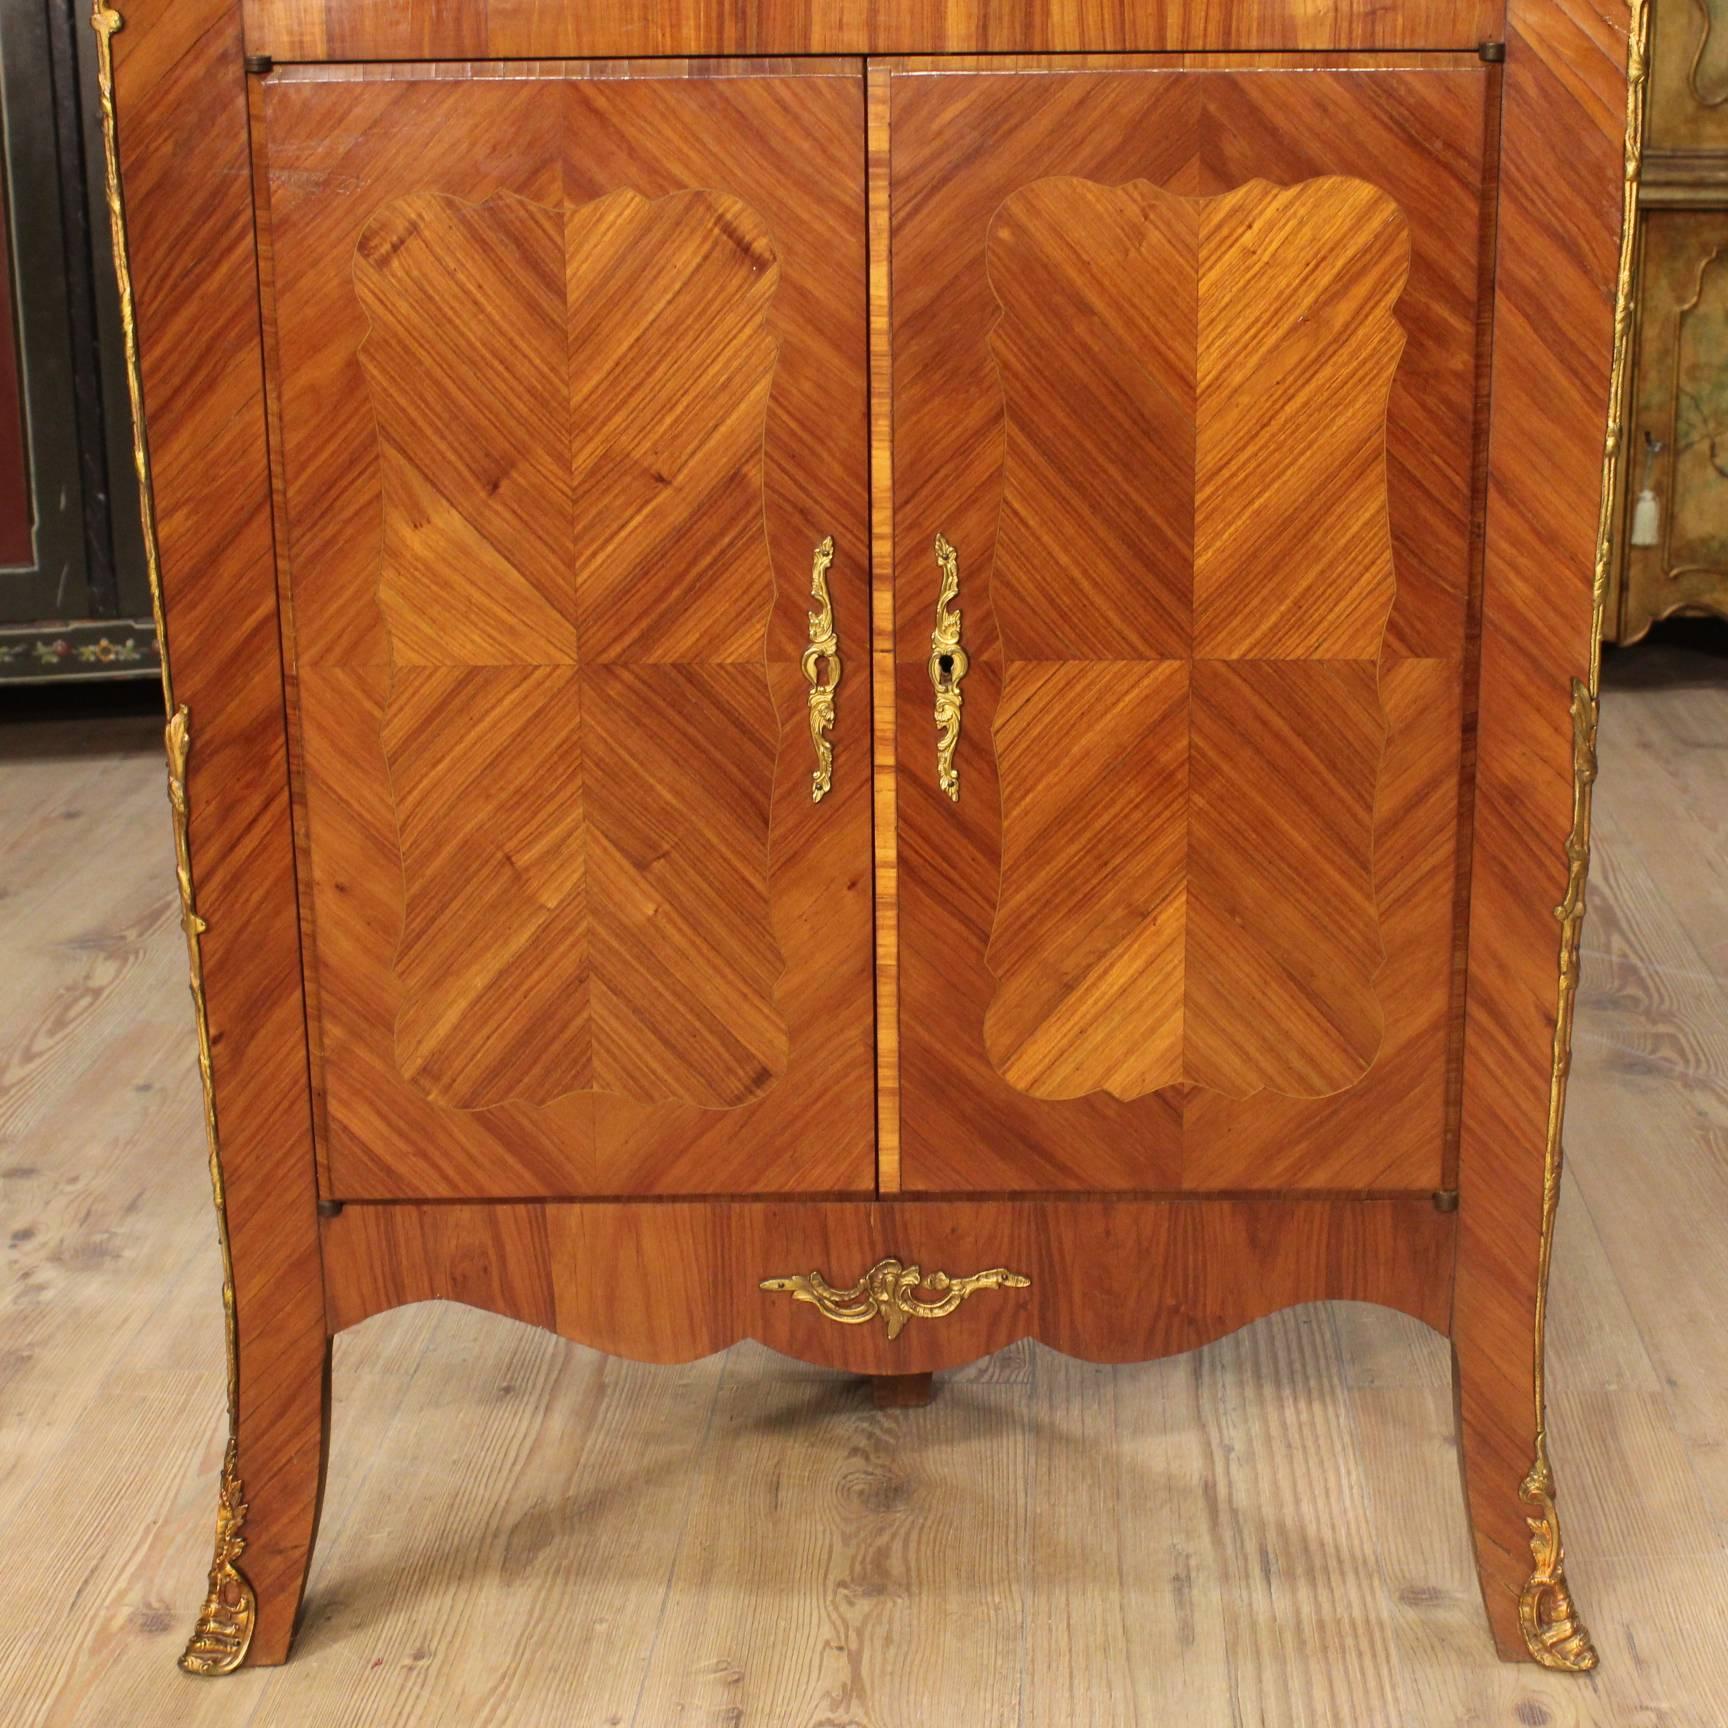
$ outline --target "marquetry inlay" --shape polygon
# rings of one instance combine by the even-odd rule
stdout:
[[[1185,1083],[1231,1094],[1325,1095],[1352,1085],[1375,1059],[1384,1023],[1375,983],[1383,959],[1373,873],[1373,813],[1387,727],[1379,692],[1379,651],[1394,593],[1386,456],[1387,402],[1405,338],[1394,314],[1410,261],[1405,216],[1386,192],[1354,178],[1247,184],[1213,198],[1055,177],[1026,185],[1002,204],[988,235],[990,280],[1003,314],[993,334],[1006,422],[1004,503],[992,592],[1008,668],[994,735],[1002,789],[1002,878],[988,958],[996,984],[985,1033],[995,1067],[1018,1090],[1054,1100],[1102,1090],[1124,1100]]]
[[[389,635],[392,677],[382,726],[404,886],[395,1049],[400,1072],[436,1103],[469,1110],[591,1091],[724,1108],[761,1095],[785,1066],[787,1033],[773,998],[782,963],[768,914],[768,837],[778,726],[762,656],[774,585],[762,523],[761,443],[777,349],[766,323],[779,269],[767,231],[742,201],[702,190],[649,200],[629,191],[559,208],[502,193],[478,204],[425,192],[387,204],[359,235],[353,279],[369,323],[360,356],[377,425],[384,504],[378,597]],[[694,968],[701,993],[679,983]]]

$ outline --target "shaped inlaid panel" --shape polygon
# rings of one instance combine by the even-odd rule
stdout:
[[[394,200],[358,237],[353,281],[369,325],[359,354],[377,427],[384,510],[378,597],[389,637],[391,678],[382,729],[405,889],[395,1047],[400,1073],[436,1104],[467,1110],[595,1092],[720,1108],[760,1097],[786,1065],[787,1034],[773,999],[782,964],[768,915],[768,839],[778,728],[763,657],[774,583],[763,524],[762,440],[776,351],[765,321],[779,269],[765,228],[740,200],[704,190],[649,199],[626,191],[557,208],[501,192],[477,205],[428,192]]]
[[[1063,1097],[1096,1089],[1131,1098],[1181,1082],[1185,1069],[1184,1002],[1190,683],[1186,661],[1022,662],[1015,669],[994,730],[1004,811],[1002,881],[988,963],[999,982],[986,1019],[987,1048],[1002,1077],[1034,1097]]]
[[[1050,1100],[1103,1092],[1124,1100],[1183,1083],[1231,1094],[1329,1095],[1353,1085],[1375,1059],[1382,1033],[1372,822],[1386,727],[1378,695],[1379,652],[1394,594],[1386,460],[1388,402],[1404,339],[1394,314],[1410,263],[1406,222],[1393,198],[1362,180],[1331,176],[1282,187],[1257,180],[1212,197],[1054,177],[1019,188],[997,210],[987,240],[989,278],[1002,314],[992,337],[1006,424],[1002,514],[990,594],[1001,634],[1006,678],[993,729],[1002,799],[1002,878],[987,958],[996,985],[984,1026],[989,1059],[1014,1088]]]

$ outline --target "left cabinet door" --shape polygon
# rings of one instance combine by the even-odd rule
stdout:
[[[254,149],[307,972],[323,1188],[333,1198],[789,1193],[873,1187],[864,121],[858,63],[660,65],[286,68],[258,81]]]

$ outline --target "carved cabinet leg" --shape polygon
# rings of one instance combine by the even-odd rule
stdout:
[[[189,709],[174,706],[165,732],[170,803],[203,1097],[208,1163],[221,1260],[227,1382],[228,1436],[218,1494],[215,1544],[206,1597],[180,1665],[190,1674],[213,1675],[285,1661],[293,1636],[316,1529],[327,1448],[331,1348],[324,1315],[315,1195],[309,1162],[292,1118],[254,1108],[255,1077],[225,1052],[240,1041],[222,1036],[228,1003],[205,988],[204,947],[219,935],[199,909],[193,884],[188,774],[192,744]],[[217,1048],[224,1050],[222,1069],[237,1082],[225,1096],[239,1107],[217,1114]]]
[[[1554,1479],[1547,1455],[1546,1436],[1534,1423],[1533,1383],[1527,1350],[1514,1359],[1496,1360],[1479,1337],[1467,1335],[1455,1344],[1454,1361],[1463,1480],[1484,1604],[1499,1655],[1505,1660],[1532,1660],[1552,1669],[1582,1673],[1596,1666],[1597,1655],[1574,1602],[1565,1575]]]
[[[179,1666],[200,1677],[226,1674],[242,1666],[269,1666],[286,1661],[295,1634],[321,1508],[328,1446],[330,1345],[327,1339],[313,1364],[302,1359],[296,1376],[277,1375],[270,1384],[253,1388],[244,1373],[238,1379],[243,1420],[231,1424],[218,1491],[214,1552],[205,1596]]]
[[[930,1372],[871,1376],[873,1398],[876,1408],[883,1409],[923,1407],[930,1402],[933,1390],[933,1377]]]
[[[1461,1200],[1452,1336],[1461,1464],[1484,1602],[1500,1656],[1582,1673],[1596,1666],[1597,1656],[1568,1589],[1546,1430],[1545,1341],[1549,1275],[1560,1180],[1560,1126],[1577,964],[1577,914],[1581,911],[1584,850],[1579,844],[1566,903],[1553,1097],[1544,1159],[1507,1162],[1493,1184],[1465,1185]]]
[[[1597,701],[1591,688],[1576,678],[1572,685],[1573,751],[1573,823],[1564,851],[1568,870],[1564,895],[1553,911],[1559,927],[1557,995],[1545,1100],[1533,1088],[1478,1094],[1477,1115],[1467,1111],[1461,1166],[1460,1225],[1452,1328],[1462,1467],[1485,1603],[1500,1655],[1570,1672],[1589,1671],[1598,1659],[1566,1582],[1554,1477],[1546,1441],[1545,1349],[1549,1278],[1563,1162],[1562,1136],[1589,857],[1590,805],[1596,766]],[[1546,1106],[1539,1157],[1487,1157],[1533,1135],[1542,1103]]]
[[[173,307],[192,304],[185,269],[198,271],[199,322],[238,331],[257,315],[239,7],[208,5],[189,22],[180,1],[128,0],[126,18],[100,0],[92,14],[110,220],[147,572],[163,663],[168,783],[225,1311],[228,1424],[207,1593],[181,1666],[204,1675],[284,1660],[292,1639],[317,1522],[326,1448],[330,1349],[325,1322],[287,803],[273,574],[259,355],[236,336],[215,368],[172,339]],[[227,646],[185,653],[182,678],[168,649],[171,614],[196,641],[201,607],[221,607]],[[155,509],[152,476],[224,475],[197,510]],[[156,193],[134,227],[122,201],[122,161],[145,164]],[[139,131],[123,143],[117,123],[120,76]],[[133,237],[138,241],[146,317],[140,321],[133,285]],[[189,221],[205,243],[189,252],[178,237]],[[146,380],[161,410],[144,424]],[[128,20],[127,46],[117,58],[113,39]]]

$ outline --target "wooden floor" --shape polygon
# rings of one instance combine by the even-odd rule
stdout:
[[[862,1386],[744,1347],[683,1369],[628,1366],[481,1313],[432,1305],[381,1317],[337,1342],[333,1467],[305,1629],[293,1664],[213,1682],[183,1679],[173,1665],[203,1589],[223,1423],[218,1285],[155,721],[0,724],[0,1409],[0,1722],[74,1724],[638,1725],[642,1728],[1069,1728],[1134,1724],[1426,1728],[1430,1723],[1720,1728],[1728,1711],[1728,634],[1621,653],[1610,662],[1585,970],[1551,1326],[1552,1438],[1573,1580],[1603,1659],[1582,1681],[1492,1659],[1466,1545],[1444,1340],[1396,1314],[1348,1306],[1301,1308],[1182,1359],[1098,1369],[1025,1345],[940,1383],[930,1409],[877,1413]]]

